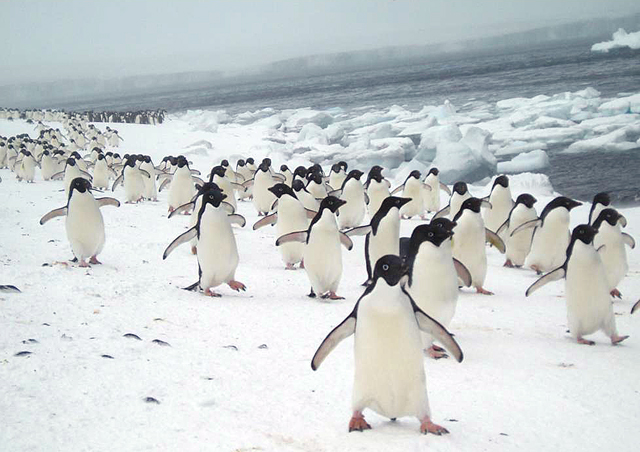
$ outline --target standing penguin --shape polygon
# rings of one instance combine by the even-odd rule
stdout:
[[[628,271],[628,264],[625,246],[629,246],[631,249],[635,248],[635,240],[629,235],[622,232],[620,228],[626,226],[627,222],[625,218],[614,209],[610,208],[602,209],[597,218],[593,223],[593,227],[597,230],[597,234],[594,239],[594,246],[599,251],[605,270],[610,289],[611,296],[621,298],[621,294],[617,287]]]
[[[461,266],[460,262],[454,263],[450,242],[453,232],[434,223],[426,225],[420,225],[415,228],[411,236],[407,261],[410,275],[407,290],[418,306],[426,313],[446,328],[448,327],[455,313],[458,296],[458,272],[455,265]],[[439,359],[447,356],[440,348],[433,345],[433,338],[423,334],[424,346],[432,358]]]
[[[505,175],[500,175],[495,180],[488,200],[491,206],[484,209],[484,217],[485,227],[492,231],[497,232],[500,227],[507,219],[514,205],[509,185],[509,178]],[[504,239],[505,237],[500,237]]]
[[[27,181],[25,182],[33,183],[35,179],[35,169],[38,165],[32,153],[28,151],[24,151],[22,160],[20,166],[20,175],[21,179]]]
[[[280,174],[282,174],[285,178],[284,182],[282,182],[290,187],[293,181],[293,174],[290,170],[287,165],[283,164],[280,168]]]
[[[141,171],[146,171],[151,177],[143,177],[143,182],[144,188],[143,193],[143,197],[151,201],[157,201],[157,192],[156,179],[157,171],[149,155],[142,156],[142,162],[139,167]]]
[[[66,159],[66,164],[64,170],[53,175],[51,177],[52,180],[64,179],[65,193],[68,197],[70,188],[72,181],[79,177],[82,177],[90,181],[92,180],[92,176],[79,168],[76,161],[72,156]]]
[[[105,241],[104,221],[99,207],[110,205],[119,207],[120,203],[116,199],[107,197],[95,199],[90,191],[91,183],[83,178],[76,178],[71,182],[68,198],[67,206],[52,211],[43,216],[40,222],[41,226],[53,218],[66,215],[66,231],[73,253],[80,263],[80,267],[89,267],[85,259],[89,258],[89,264],[101,264],[96,258],[103,248]]]
[[[253,204],[257,211],[259,216],[265,216],[271,209],[276,198],[268,189],[276,183],[271,174],[270,165],[268,162],[263,161],[257,169],[252,180],[247,181],[242,185],[245,187],[251,187],[253,194]]]
[[[531,268],[539,274],[553,270],[562,264],[570,239],[569,225],[570,217],[570,210],[583,204],[561,195],[548,203],[543,210],[539,218],[525,223],[514,230],[510,235],[515,235],[529,228],[535,228],[530,252],[524,264]]]
[[[177,167],[171,178],[171,183],[169,188],[168,205],[169,212],[173,211],[177,207],[190,201],[196,193],[194,183],[187,159],[183,156],[179,156],[177,159]]]
[[[235,194],[236,188],[240,191],[245,191],[243,186],[231,181],[227,176],[228,171],[221,165],[215,167],[211,170],[210,177],[210,181],[216,184],[226,196],[225,200],[233,206],[234,210],[237,210],[237,204]]]
[[[595,195],[593,199],[589,214],[589,224],[593,224],[598,217],[601,211],[611,205],[611,200],[609,194],[605,192],[602,192]]]
[[[253,229],[256,230],[269,224],[276,224],[276,235],[280,237],[291,232],[300,231],[308,228],[309,219],[315,217],[316,212],[306,209],[298,199],[295,193],[291,187],[284,183],[278,183],[268,189],[278,198],[277,212],[263,218],[254,224]],[[305,244],[298,242],[283,243],[279,248],[283,261],[289,270],[294,269],[294,264],[302,262]]]
[[[308,172],[306,178],[308,182],[306,186],[307,191],[312,194],[315,198],[319,199],[323,199],[327,196],[328,192],[327,188],[324,182],[324,179],[321,172],[315,169],[311,168]]]
[[[515,205],[511,210],[507,219],[496,232],[501,237],[506,237],[506,256],[505,267],[521,267],[524,263],[527,256],[531,248],[533,229],[529,228],[514,235],[511,233],[524,223],[537,219],[537,214],[534,205],[537,201],[531,194],[520,194],[517,199]]]
[[[343,185],[344,181],[347,177],[347,170],[348,166],[346,162],[341,161],[332,165],[331,170],[329,176],[329,184],[331,188],[335,190],[340,189]]]
[[[440,189],[444,190],[449,195],[451,195],[451,190],[444,184],[439,181],[439,172],[438,168],[434,167],[429,170],[429,171],[423,183],[431,188],[429,190],[425,190],[423,194],[424,206],[425,211],[430,212],[438,212],[440,209]]]
[[[340,229],[352,228],[359,226],[364,218],[365,212],[366,194],[362,182],[359,180],[364,173],[359,170],[351,170],[344,180],[340,190],[340,198],[347,202],[341,210],[338,219]]]
[[[562,265],[539,279],[527,289],[526,296],[530,295],[536,290],[550,282],[565,278],[565,292],[567,304],[567,315],[570,334],[581,344],[594,345],[593,341],[584,339],[583,336],[601,330],[610,338],[612,345],[616,345],[629,337],[627,336],[618,336],[612,304],[610,300],[609,287],[604,266],[599,254],[593,245],[593,240],[597,232],[592,226],[584,224],[576,227],[571,235],[571,240],[566,252],[566,259]]]
[[[432,189],[426,186],[420,181],[421,175],[420,171],[416,170],[413,170],[402,185],[393,190],[392,195],[402,190],[402,197],[411,199],[411,201],[403,206],[400,212],[402,218],[410,218],[414,216],[419,216],[424,219],[424,212],[423,191]]]
[[[346,232],[347,236],[361,235],[366,234],[365,243],[365,260],[368,279],[363,285],[368,286],[373,280],[373,268],[378,259],[387,254],[399,255],[400,208],[411,200],[408,198],[390,197],[383,200],[382,204],[373,217],[369,225],[355,228]]]
[[[340,247],[341,243],[350,251],[354,245],[349,237],[339,231],[335,214],[338,209],[346,202],[333,196],[327,196],[322,201],[318,212],[313,219],[307,230],[289,233],[277,239],[276,246],[291,242],[301,242],[306,243],[303,259],[306,271],[311,283],[310,297],[319,296],[323,298],[329,298],[333,300],[344,299],[336,294],[342,275],[342,255]]]
[[[349,431],[361,431],[372,428],[365,420],[362,412],[366,407],[392,419],[403,416],[416,416],[421,423],[420,432],[440,435],[448,433],[447,429],[432,422],[426,386],[420,331],[430,334],[443,344],[460,363],[463,359],[462,351],[451,335],[445,328],[419,308],[404,288],[407,269],[398,256],[387,255],[379,259],[375,266],[373,283],[366,289],[347,318],[328,334],[316,352],[311,363],[312,370],[317,370],[329,353],[345,338],[354,335],[354,356],[355,368],[352,401],[353,414],[349,424]]]
[[[108,167],[105,155],[99,153],[94,164],[93,177],[93,184],[96,188],[100,189],[104,189],[108,188],[109,184],[109,179],[113,171]]]
[[[453,219],[456,224],[454,228],[455,236],[452,245],[452,253],[453,257],[463,263],[471,275],[472,285],[478,293],[486,295],[493,295],[493,293],[483,288],[487,271],[487,262],[485,242],[489,241],[496,246],[501,253],[505,252],[504,242],[494,233],[486,228],[480,212],[482,200],[478,198],[469,198],[463,202],[461,208]]]
[[[129,156],[125,162],[121,175],[117,177],[112,186],[112,191],[114,191],[120,183],[123,183],[125,191],[126,203],[138,203],[143,199],[144,189],[144,183],[143,178],[151,176],[147,172],[138,168],[137,164],[137,160],[135,156]]]
[[[199,280],[185,290],[196,290],[199,286],[206,295],[214,297],[222,296],[211,289],[225,283],[235,291],[246,290],[246,285],[234,279],[239,260],[236,241],[231,225],[230,217],[236,216],[242,218],[238,215],[229,216],[221,204],[226,196],[219,190],[210,190],[202,195],[202,205],[197,213],[198,219],[196,225],[179,236],[168,246],[163,255],[163,260],[179,245],[187,242],[196,237],[198,241],[198,250],[197,254],[199,271]]]
[[[50,180],[53,175],[57,172],[58,167],[58,163],[52,156],[50,150],[44,150],[41,156],[40,164],[41,170],[41,174],[44,180],[46,181]]]
[[[373,217],[382,204],[385,199],[390,196],[390,182],[382,176],[383,167],[375,165],[369,171],[365,187],[369,200],[367,208],[370,217]]]
[[[450,216],[452,218],[456,216],[459,211],[462,204],[465,200],[472,197],[465,182],[459,181],[453,185],[453,191],[450,198],[449,204],[434,215],[433,219]]]
[[[292,183],[292,187],[297,197],[302,203],[305,208],[317,212],[320,206],[320,201],[316,199],[313,195],[306,190],[305,183],[300,179],[294,179]]]

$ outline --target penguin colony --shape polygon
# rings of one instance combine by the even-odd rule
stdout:
[[[379,165],[371,168],[364,183],[364,172],[338,161],[326,175],[321,165],[291,169],[282,164],[276,172],[268,157],[257,165],[252,157],[236,161],[235,171],[225,159],[204,177],[184,156],[167,156],[156,166],[149,156],[113,153],[122,138],[108,126],[104,133],[81,117],[58,116],[53,112],[31,113],[29,117],[37,119],[37,140],[26,134],[0,138],[0,168],[9,168],[19,180],[33,184],[38,167],[44,180],[63,180],[68,203],[43,215],[40,224],[64,215],[67,235],[75,260],[80,267],[100,264],[98,257],[106,241],[101,206],[119,207],[121,202],[111,197],[93,197],[92,190],[123,187],[127,204],[157,200],[157,192],[168,188],[168,218],[190,213],[191,227],[168,244],[163,255],[164,260],[180,245],[189,242],[198,262],[198,280],[184,289],[221,297],[214,289],[225,284],[237,292],[248,288],[234,277],[240,261],[233,229],[245,226],[246,220],[235,212],[239,201],[251,202],[261,219],[252,226],[254,230],[274,225],[278,237],[275,243],[286,269],[304,268],[310,282],[310,296],[336,300],[343,271],[342,248],[353,249],[352,236],[365,236],[366,289],[347,318],[328,334],[312,358],[311,367],[315,371],[342,340],[354,334],[355,374],[349,432],[371,429],[362,412],[366,407],[392,419],[408,415],[420,419],[420,432],[440,435],[450,432],[432,421],[423,362],[424,352],[434,359],[447,358],[447,351],[460,363],[464,353],[447,328],[455,314],[459,289],[472,286],[479,294],[492,295],[484,286],[487,270],[487,243],[505,255],[505,267],[528,267],[541,277],[524,292],[527,297],[548,283],[564,278],[569,331],[579,344],[595,345],[583,337],[602,330],[614,346],[628,338],[617,332],[611,297],[622,298],[617,287],[628,271],[626,250],[635,248],[635,239],[622,231],[628,221],[613,208],[607,193],[597,193],[587,222],[569,231],[570,211],[582,203],[560,196],[554,199],[537,215],[535,197],[524,193],[513,201],[507,176],[497,176],[488,198],[474,198],[463,180],[453,185],[453,191],[439,181],[437,168],[431,168],[424,178],[419,171],[412,171],[402,185],[392,190]],[[428,213],[434,213],[430,221],[416,225],[410,237],[400,237],[400,219],[418,217],[426,221]],[[41,120],[62,119],[65,132],[44,127]],[[450,195],[449,204],[440,210],[440,189]],[[20,292],[15,286],[3,285],[1,292]],[[371,220],[365,225],[365,212]]]
[[[166,111],[161,109],[155,110],[143,110],[131,112],[122,112],[110,111],[96,112],[92,111],[78,112],[66,112],[62,110],[27,110],[23,111],[12,109],[0,108],[0,119],[24,119],[30,122],[55,121],[60,121],[72,118],[81,119],[87,122],[146,124],[154,125],[163,123],[166,116]]]

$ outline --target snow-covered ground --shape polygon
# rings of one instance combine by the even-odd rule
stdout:
[[[615,348],[601,332],[593,335],[595,347],[579,345],[568,337],[563,282],[552,283],[526,299],[523,292],[537,278],[531,270],[502,268],[504,258],[494,249],[488,249],[489,269],[485,287],[497,295],[485,296],[463,289],[451,328],[464,352],[464,361],[424,359],[433,420],[451,431],[447,436],[420,435],[418,420],[403,417],[394,423],[365,410],[373,431],[348,433],[353,366],[353,337],[341,344],[314,373],[309,360],[327,333],[351,311],[366,278],[362,237],[356,237],[353,251],[343,250],[345,270],[339,292],[347,300],[326,302],[308,298],[309,284],[304,270],[286,271],[275,246],[274,228],[250,230],[257,216],[251,203],[239,203],[239,213],[247,218],[247,227],[235,230],[241,260],[235,277],[248,286],[241,294],[222,286],[220,300],[179,289],[197,280],[197,263],[186,244],[162,261],[164,247],[188,227],[188,217],[167,219],[166,190],[157,202],[103,208],[107,238],[100,265],[85,269],[63,263],[72,257],[61,218],[39,226],[41,215],[66,203],[61,182],[19,183],[8,170],[0,170],[1,284],[15,284],[22,294],[0,294],[0,451],[94,450],[337,451],[375,450],[394,451],[514,450],[625,451],[638,449],[640,316],[628,313],[640,294],[640,255],[630,250],[630,272],[619,286],[624,300],[614,302],[618,330],[632,337]],[[344,119],[339,111],[254,112],[232,118],[222,113],[188,112],[159,126],[114,124],[124,139],[120,152],[150,154],[157,164],[164,155],[184,153],[203,174],[223,158],[271,157],[276,167],[348,159],[351,165],[366,169],[373,161],[399,168],[385,173],[399,183],[411,168],[427,168],[417,160],[408,163],[404,153],[478,149],[474,156],[499,151],[506,154],[542,150],[553,140],[574,141],[638,125],[639,102],[625,100],[627,107],[602,109],[606,101],[591,92],[502,103],[499,117],[482,108],[464,117],[494,134],[490,150],[482,130],[452,119],[452,109],[444,106],[417,114],[397,108]],[[555,194],[545,175],[527,173],[510,176],[513,196],[527,191],[537,198],[538,213]],[[0,120],[0,136],[33,131],[32,126],[20,121]],[[640,238],[640,208],[622,209],[629,222],[626,232]],[[586,222],[590,205],[572,210],[572,225]],[[417,149],[409,137],[416,132],[436,146]],[[475,196],[488,195],[491,184],[470,186]],[[420,221],[402,221],[402,233],[407,236]],[[568,117],[572,115],[598,122],[587,128]],[[457,146],[439,146],[445,136]],[[124,201],[122,186],[113,195]]]
[[[640,31],[636,32],[628,33],[623,28],[619,28],[616,32],[613,33],[612,40],[597,43],[592,46],[591,50],[595,52],[607,52],[610,50],[618,48],[623,48],[627,47],[635,50],[640,48]]]

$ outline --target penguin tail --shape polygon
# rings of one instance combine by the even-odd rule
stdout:
[[[189,286],[183,288],[183,290],[192,291],[197,291],[199,287],[199,281],[198,281],[193,284]]]

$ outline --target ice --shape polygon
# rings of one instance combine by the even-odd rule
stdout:
[[[319,126],[314,123],[306,123],[302,128],[298,136],[298,142],[307,142],[321,144],[325,145],[329,144],[329,139],[325,131]]]
[[[382,123],[376,124],[362,127],[355,129],[350,132],[349,136],[368,135],[371,139],[390,138],[398,136],[398,128],[389,122],[384,122]]]
[[[597,137],[575,142],[570,145],[564,152],[569,153],[596,151],[624,151],[633,149],[637,147],[636,142],[640,135],[640,123],[623,127],[606,134]]]
[[[343,144],[343,140],[346,136],[345,130],[338,124],[330,124],[325,130],[327,138],[331,144]]]
[[[495,152],[495,156],[502,156],[507,155],[518,154],[535,150],[540,149],[544,150],[547,146],[545,142],[541,141],[528,142],[522,141],[514,141],[507,144],[499,148]]]
[[[444,142],[438,143],[436,156],[431,165],[439,168],[440,172],[439,177],[441,182],[448,184],[452,184],[458,181],[476,181],[496,174],[496,167],[495,158],[491,161],[484,158],[484,154],[479,153],[463,142]]]
[[[514,198],[523,193],[528,193],[537,196],[551,197],[556,195],[548,176],[544,174],[536,173],[529,173],[525,172],[518,174],[510,175],[509,178],[511,191],[514,197]],[[538,211],[540,211],[542,207],[538,207]]]
[[[507,162],[499,162],[497,165],[497,169],[498,173],[507,173],[507,174],[541,170],[549,166],[550,163],[548,155],[544,150],[539,149],[530,152],[519,154],[511,160]]]
[[[590,50],[594,52],[602,52],[606,53],[610,50],[614,49],[627,47],[635,50],[640,49],[640,31],[633,33],[628,33],[623,28],[619,28],[615,33],[614,31],[611,41],[606,41],[594,44]]]
[[[322,128],[325,128],[334,122],[333,116],[326,112],[308,109],[303,109],[297,111],[288,118],[286,124],[288,129],[298,130],[299,129],[307,124],[314,124]]]
[[[458,126],[453,124],[449,125],[435,126],[429,128],[421,134],[420,141],[417,152],[416,159],[426,164],[434,160],[436,156],[436,152],[438,144],[444,142],[450,142],[454,143],[460,141],[463,136]]]
[[[398,133],[398,136],[415,137],[420,137],[426,130],[430,128],[438,125],[437,119],[433,116],[429,116],[427,119],[421,120],[405,127]]]

